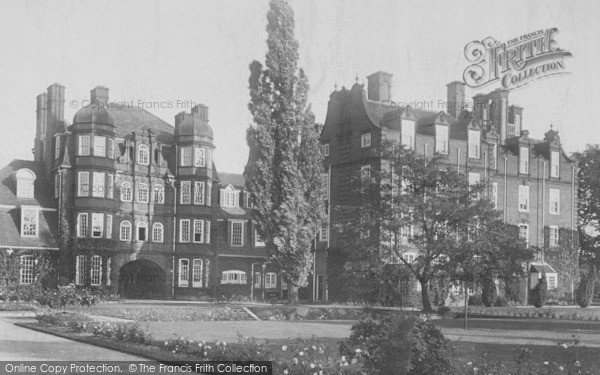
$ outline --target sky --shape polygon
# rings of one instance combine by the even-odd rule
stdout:
[[[176,113],[190,110],[192,103],[203,103],[209,107],[210,124],[214,132],[215,160],[218,171],[242,173],[248,154],[245,135],[251,119],[247,108],[249,65],[253,60],[264,61],[266,50],[266,16],[269,0],[173,1],[4,1],[0,4],[0,83],[3,87],[0,91],[0,162],[3,166],[15,158],[31,159],[35,129],[36,97],[55,81],[65,86],[65,118],[71,123],[74,114],[89,97],[90,90],[100,84],[110,88],[110,101],[134,103],[172,124]],[[600,50],[598,46],[600,1],[529,1],[485,0],[481,1],[309,0],[289,0],[295,12],[296,37],[300,44],[300,66],[305,69],[311,85],[310,100],[317,122],[324,123],[329,96],[336,86],[350,88],[357,79],[361,84],[369,74],[382,70],[393,74],[392,97],[396,102],[434,103],[432,110],[443,110],[436,102],[446,99],[446,83],[461,79],[468,64],[463,50],[469,42],[491,36],[501,42],[538,30],[557,27],[559,31],[555,36],[558,46],[571,52],[574,56],[565,60],[567,74],[539,80],[509,93],[509,102],[524,107],[523,126],[533,138],[542,138],[552,123],[559,132],[564,149],[569,153],[583,149],[586,144],[600,143],[600,132],[592,111],[600,97]],[[497,88],[493,85],[478,90],[467,89],[467,97]]]

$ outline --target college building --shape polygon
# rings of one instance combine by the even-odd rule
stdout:
[[[351,89],[342,88],[331,93],[325,122],[321,134],[325,170],[328,180],[329,227],[322,230],[317,247],[315,296],[317,300],[335,300],[345,285],[336,285],[330,270],[341,260],[332,255],[342,246],[345,232],[333,229],[344,220],[333,207],[356,205],[356,198],[352,182],[362,169],[375,169],[381,166],[381,157],[376,151],[383,139],[397,139],[407,148],[428,156],[438,153],[444,154],[448,165],[466,174],[471,183],[486,183],[489,197],[497,209],[501,211],[504,222],[518,227],[519,234],[530,245],[539,248],[535,261],[530,264],[528,284],[532,287],[536,285],[541,274],[546,274],[549,289],[556,289],[564,276],[569,279],[562,289],[573,288],[571,275],[562,275],[557,270],[562,264],[550,260],[548,255],[559,246],[577,246],[575,233],[577,224],[576,195],[577,190],[576,165],[563,150],[558,133],[551,125],[541,139],[532,138],[527,130],[522,108],[509,102],[509,91],[498,89],[486,94],[476,94],[469,105],[465,96],[465,83],[456,81],[447,85],[447,111],[434,111],[402,106],[392,100],[392,73],[378,72],[367,77],[368,87],[356,82]],[[419,255],[415,248],[407,245],[402,256],[409,261],[414,261]],[[407,237],[412,232],[411,228],[405,232]]]
[[[35,282],[37,259],[43,254],[55,254],[60,264],[60,283],[107,288],[113,293],[132,298],[169,298],[198,299],[223,296],[285,297],[286,287],[275,270],[266,261],[264,244],[257,235],[252,217],[252,204],[242,174],[218,173],[213,156],[215,147],[207,107],[201,104],[176,115],[173,126],[139,107],[109,103],[109,88],[99,86],[91,90],[90,104],[76,112],[71,125],[64,117],[65,88],[54,83],[37,98],[37,119],[33,161],[15,160],[0,170],[2,181],[0,188],[0,256],[8,260],[19,260],[18,283],[27,285]]]

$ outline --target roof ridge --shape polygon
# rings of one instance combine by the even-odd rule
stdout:
[[[172,125],[159,117],[151,112],[147,110],[144,108],[138,106],[134,106],[134,107],[139,109],[145,112],[150,115],[159,120],[165,124],[171,127],[175,128],[174,125]]]

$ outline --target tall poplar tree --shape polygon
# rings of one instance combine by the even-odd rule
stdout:
[[[298,43],[294,37],[294,12],[285,0],[271,0],[267,16],[268,48],[264,66],[258,61],[251,62],[249,83],[250,93],[249,109],[254,120],[247,133],[247,141],[250,148],[249,161],[245,171],[246,183],[256,207],[257,230],[265,243],[269,261],[277,267],[288,284],[289,303],[298,303],[298,288],[306,286],[313,261],[311,246],[324,217],[324,182],[322,170],[322,157],[313,115],[307,102],[309,84],[303,70],[298,68]]]

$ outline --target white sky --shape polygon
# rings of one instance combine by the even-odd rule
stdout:
[[[71,101],[89,100],[89,90],[98,85],[109,86],[111,100],[173,103],[173,108],[148,108],[151,112],[172,124],[175,114],[190,107],[178,106],[177,101],[196,101],[207,105],[217,148],[215,159],[219,171],[241,173],[247,158],[245,132],[249,123],[247,82],[248,66],[254,58],[264,62],[268,0],[236,1],[3,1],[0,7],[0,81],[3,87],[0,91],[0,164],[4,165],[14,158],[30,159],[35,131],[35,97],[56,81],[66,86],[66,117],[70,123],[77,108],[71,108]],[[591,110],[600,98],[600,49],[598,43],[600,32],[600,1],[431,1],[397,1],[291,0],[296,16],[296,36],[300,43],[301,65],[307,72],[312,89],[310,98],[318,122],[324,122],[327,103],[335,82],[350,88],[357,74],[361,80],[378,69],[393,73],[393,99],[399,102],[446,100],[446,83],[462,78],[462,72],[468,65],[463,55],[465,44],[489,36],[505,41],[536,30],[557,27],[558,46],[571,51],[575,57],[566,60],[566,68],[571,74],[543,79],[511,93],[510,102],[524,106],[523,124],[533,138],[541,138],[552,122],[558,128],[566,152],[581,150],[587,143],[600,143],[600,132]],[[467,90],[469,99],[476,92]]]

